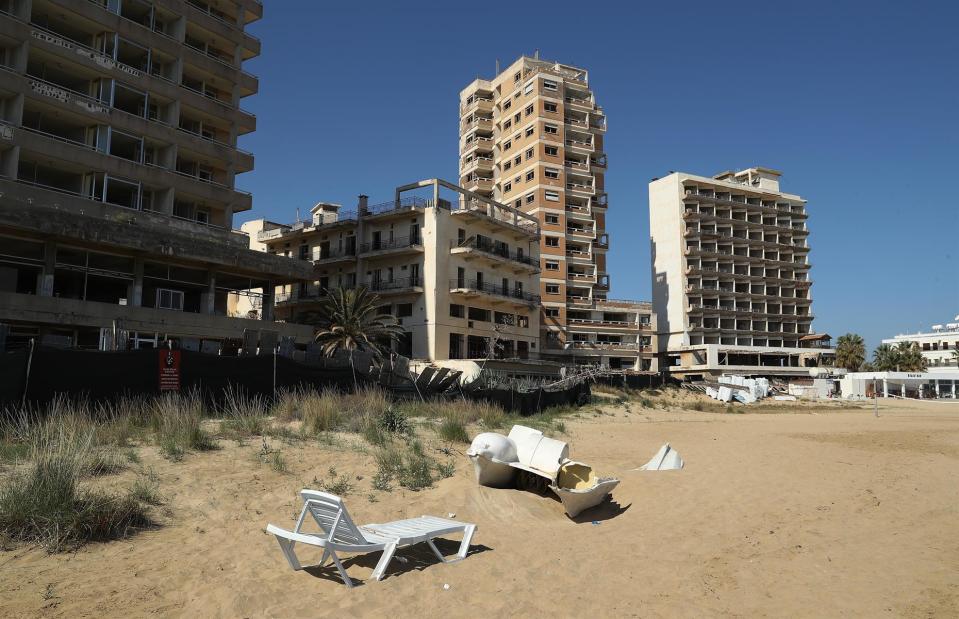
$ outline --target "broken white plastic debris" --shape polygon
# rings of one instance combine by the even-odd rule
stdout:
[[[644,465],[634,470],[660,471],[658,470],[675,470],[684,468],[684,462],[677,452],[670,447],[669,443],[665,443],[652,459]]]
[[[444,590],[448,590],[450,589],[450,585],[448,584],[444,584],[443,586]]]

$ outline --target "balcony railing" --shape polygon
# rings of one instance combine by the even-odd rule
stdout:
[[[423,285],[421,277],[408,277],[406,278],[400,278],[389,281],[372,281],[366,284],[369,290],[375,292],[385,292],[412,289]]]
[[[451,290],[462,290],[482,292],[488,294],[522,301],[531,304],[535,304],[540,302],[540,296],[535,294],[525,292],[519,289],[509,289],[498,285],[481,282],[476,280],[456,279],[451,279],[449,283]]]
[[[593,146],[592,142],[588,142],[579,140],[570,139],[566,139],[565,144],[570,147],[582,148],[585,149],[592,150]]]
[[[354,257],[356,254],[356,250],[355,246],[348,246],[344,248],[328,249],[324,250],[322,247],[318,247],[314,253],[313,258],[314,261],[321,261],[338,259],[350,257]]]
[[[464,248],[476,250],[491,255],[499,257],[526,265],[539,268],[539,258],[534,256],[530,256],[518,251],[511,252],[506,246],[500,245],[489,239],[480,239],[475,237],[462,242],[451,241],[451,249]]]
[[[361,245],[361,253],[388,250],[409,248],[418,247],[422,247],[422,238],[418,235],[411,237],[398,237],[393,239],[368,242]]]

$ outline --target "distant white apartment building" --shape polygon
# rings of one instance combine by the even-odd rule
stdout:
[[[959,348],[959,315],[957,315],[952,323],[933,325],[930,331],[911,334],[901,334],[889,339],[883,339],[882,343],[896,346],[903,342],[916,342],[927,362],[929,370],[949,370],[959,372],[959,367],[955,353]]]
[[[811,288],[806,201],[797,195],[782,192],[779,187],[780,171],[756,167],[736,172],[724,172],[709,178],[675,171],[648,184],[653,277],[653,310],[657,317],[661,367],[678,376],[712,375],[725,372],[774,375],[810,375],[811,369],[829,363],[834,354],[827,336],[812,331]]]

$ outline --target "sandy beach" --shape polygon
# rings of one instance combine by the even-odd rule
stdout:
[[[878,419],[870,409],[782,407],[783,412],[735,414],[606,406],[603,413],[565,422],[572,456],[622,480],[609,502],[572,521],[564,515],[560,502],[525,492],[477,487],[465,455],[456,454],[457,472],[428,490],[379,492],[369,501],[373,457],[359,451],[304,442],[281,446],[291,472],[277,473],[255,459],[260,443],[224,441],[218,451],[190,455],[177,464],[162,459],[153,447],[142,448],[142,466],[154,468],[167,501],[161,526],[122,541],[88,545],[73,553],[50,555],[39,549],[17,548],[0,551],[0,615],[7,617],[178,616],[201,617],[375,616],[514,617],[591,615],[595,617],[758,616],[959,617],[959,404],[882,402]],[[346,497],[356,522],[376,522],[425,514],[447,515],[480,525],[469,558],[453,565],[438,564],[425,547],[401,552],[382,582],[365,581],[351,591],[337,581],[333,568],[295,572],[288,568],[275,542],[264,530],[268,522],[291,528],[300,506],[295,493],[327,475],[330,466],[353,477],[356,489]],[[657,473],[636,471],[667,440],[686,460],[685,470]],[[379,554],[348,560],[347,570],[357,581],[367,579]],[[127,471],[110,484],[133,478]]]

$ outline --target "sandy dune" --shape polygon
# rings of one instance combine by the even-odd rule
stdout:
[[[854,616],[959,617],[959,405],[884,403],[878,420],[870,410],[745,415],[609,408],[611,415],[568,422],[572,456],[622,480],[611,502],[571,522],[557,501],[523,492],[476,487],[466,458],[460,455],[456,474],[427,491],[379,493],[377,503],[368,502],[372,457],[316,445],[283,446],[293,472],[278,474],[254,460],[257,441],[241,447],[224,441],[224,449],[170,464],[144,448],[144,464],[155,466],[170,504],[164,526],[120,542],[88,546],[74,554],[55,556],[24,549],[0,553],[0,616],[132,616],[249,617],[272,616],[584,616]],[[296,491],[333,465],[341,472],[365,475],[348,499],[355,519],[361,522],[449,512],[480,525],[470,558],[454,565],[440,565],[425,551],[406,551],[381,583],[365,583],[351,591],[336,582],[333,570],[290,571],[264,525],[269,522],[292,527]],[[687,461],[684,471],[655,473],[635,471],[667,440]],[[347,569],[357,580],[368,577],[377,555],[347,562]]]

